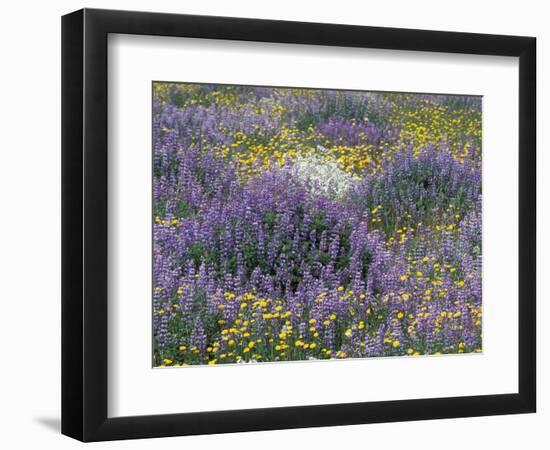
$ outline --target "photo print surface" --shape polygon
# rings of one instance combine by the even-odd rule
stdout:
[[[153,367],[320,360],[471,353],[482,351],[482,149],[482,97],[476,96],[443,95],[163,82],[152,82],[153,219]]]

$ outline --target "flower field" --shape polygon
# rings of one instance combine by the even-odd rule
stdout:
[[[164,366],[354,358],[480,352],[482,347],[481,98],[475,97],[167,83],[153,83],[153,366]]]

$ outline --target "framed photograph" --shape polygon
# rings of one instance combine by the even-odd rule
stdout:
[[[83,441],[94,441],[536,412],[535,326],[536,152],[536,39],[523,37],[247,19],[84,9],[62,17],[62,433]]]

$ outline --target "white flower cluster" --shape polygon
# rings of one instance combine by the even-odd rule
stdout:
[[[298,155],[285,169],[289,171],[293,178],[305,187],[312,194],[322,194],[340,199],[346,196],[352,186],[359,178],[347,173],[339,167],[337,163],[333,161],[327,161],[323,156],[310,153],[305,156]]]

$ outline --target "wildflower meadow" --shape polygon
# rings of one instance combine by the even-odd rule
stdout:
[[[481,147],[481,97],[154,82],[153,87],[153,366],[169,366],[471,353],[482,351],[482,306]]]

